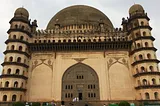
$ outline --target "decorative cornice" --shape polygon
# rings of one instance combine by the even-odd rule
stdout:
[[[1,86],[0,91],[21,91],[25,92],[27,90],[25,88],[21,88],[9,87],[5,88],[7,87],[2,87]]]
[[[1,76],[0,74],[0,78],[20,78],[26,80],[29,78],[23,75],[11,74],[2,74]]]
[[[154,71],[156,72],[142,72],[134,74],[133,77],[136,77],[134,78],[147,75],[156,75],[160,76],[160,72],[156,71],[158,72]]]
[[[134,66],[141,63],[154,62],[159,63],[160,61],[157,59],[141,59],[143,60],[138,60],[132,63],[131,65]]]
[[[5,55],[9,53],[15,53],[22,54],[29,58],[31,56],[27,53],[22,51],[16,50],[7,50],[3,52]]]
[[[23,63],[13,62],[4,62],[0,65],[4,66],[7,65],[13,65],[22,66],[26,68],[29,68],[29,66]]]
[[[142,48],[137,48],[130,52],[130,55],[132,55],[137,52],[141,51],[152,50],[156,52],[158,50],[154,47],[140,47]]]

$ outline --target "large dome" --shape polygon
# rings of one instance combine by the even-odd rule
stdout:
[[[86,24],[99,25],[99,24],[102,20],[104,24],[110,29],[114,28],[113,27],[112,23],[111,22],[107,16],[103,13],[97,9],[89,6],[81,5],[77,5],[69,7],[68,7],[64,9],[59,12],[52,18],[48,24],[47,29],[54,29],[56,23],[60,24],[60,26],[65,26],[77,24]]]

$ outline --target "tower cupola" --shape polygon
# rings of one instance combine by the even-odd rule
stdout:
[[[145,13],[145,12],[142,6],[138,4],[134,4],[134,5],[130,7],[129,12],[130,17],[137,15],[140,15]]]
[[[29,17],[29,12],[24,8],[23,7],[16,9],[16,10],[14,14],[14,17],[19,18],[23,18],[28,19]]]

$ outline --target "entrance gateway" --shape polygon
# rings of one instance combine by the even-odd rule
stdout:
[[[87,101],[100,100],[99,87],[99,80],[97,75],[95,71],[90,67],[84,64],[80,63],[79,63],[77,64],[76,64],[67,69],[64,74],[62,80],[62,92],[61,97],[62,101],[71,101],[75,98],[78,98],[79,101]]]

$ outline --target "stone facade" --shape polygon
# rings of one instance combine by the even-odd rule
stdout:
[[[2,62],[3,69],[0,81],[0,102],[7,102],[21,101],[34,102],[71,101],[76,97],[78,97],[80,101],[97,102],[106,102],[123,101],[123,100],[135,102],[136,101],[158,101],[160,92],[160,72],[158,66],[159,61],[157,58],[155,53],[157,49],[153,45],[154,38],[151,34],[152,29],[149,24],[149,18],[141,5],[135,4],[129,9],[129,19],[122,18],[122,28],[114,28],[107,16],[100,11],[92,7],[80,5],[68,7],[60,11],[52,18],[47,27],[46,30],[37,30],[37,22],[35,19],[32,23],[28,20],[29,14],[27,10],[23,8],[18,8],[10,22],[11,25],[8,31],[9,36],[5,43],[8,44],[5,53],[4,51],[5,57],[3,64]]]

